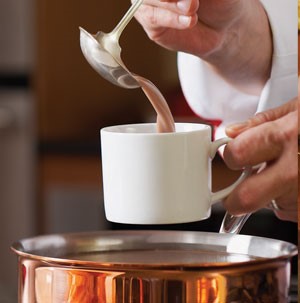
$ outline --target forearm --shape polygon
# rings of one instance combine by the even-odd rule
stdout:
[[[262,89],[270,75],[272,60],[272,52],[273,52],[271,31],[266,13],[263,7],[259,1],[252,1],[246,0],[245,3],[244,13],[227,28],[219,33],[222,38],[212,51],[206,54],[198,54],[198,56],[207,62],[209,66],[225,80],[238,89],[246,93],[254,95],[259,95]]]

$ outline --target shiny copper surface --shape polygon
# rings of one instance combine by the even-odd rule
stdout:
[[[22,241],[14,245],[14,249],[19,256],[20,279],[19,284],[19,303],[162,303],[287,303],[290,274],[290,257],[296,253],[295,247],[287,243],[255,237],[231,235],[221,239],[219,234],[180,232],[157,232],[134,232],[124,233],[112,232],[88,235],[84,242],[81,235],[62,236],[58,245],[51,236]],[[264,257],[264,249],[274,256],[269,258]],[[237,239],[240,246],[234,245]],[[117,244],[117,239],[122,240]]]
[[[288,303],[289,265],[285,262],[276,263],[269,267],[261,266],[256,266],[245,269],[239,269],[222,272],[216,272],[212,270],[187,272],[178,270],[170,271],[148,270],[132,271],[115,271],[87,270],[76,268],[38,266],[29,260],[22,259],[21,263],[26,269],[26,273],[21,280],[19,298],[22,303],[61,303],[65,302],[80,303],[172,303],[224,303],[251,302]]]

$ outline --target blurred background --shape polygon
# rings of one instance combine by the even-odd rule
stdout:
[[[117,124],[155,121],[155,113],[140,89],[127,90],[114,86],[96,74],[84,59],[79,46],[79,25],[92,33],[111,31],[129,7],[131,1],[107,1],[9,0],[0,0],[0,220],[1,224],[0,235],[0,303],[17,302],[17,258],[10,250],[10,246],[15,240],[40,234],[110,229],[172,229],[218,231],[224,212],[221,205],[215,206],[211,219],[201,222],[169,226],[127,226],[109,223],[105,219],[103,208],[99,131],[101,127]],[[188,121],[207,122],[193,115],[187,106],[180,90],[176,66],[176,54],[162,49],[150,41],[134,19],[121,36],[122,58],[129,69],[149,79],[156,84],[165,96],[177,121]],[[252,216],[243,229],[243,233],[282,239],[296,243],[297,229],[295,224],[278,221],[270,211],[264,210]],[[226,169],[218,156],[213,163],[213,189],[217,190],[231,183],[239,174]]]

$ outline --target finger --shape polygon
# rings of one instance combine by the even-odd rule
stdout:
[[[257,210],[267,206],[271,200],[280,197],[289,192],[291,184],[290,179],[292,179],[294,172],[293,172],[281,162],[267,167],[264,171],[259,174],[253,175],[249,177],[239,185],[236,188],[228,197],[224,202],[224,206],[231,215],[240,215],[257,211]],[[283,213],[286,208],[287,214],[291,211],[286,205],[277,203],[282,210],[279,212]],[[280,199],[276,200],[280,202]]]
[[[256,127],[257,128],[250,129],[240,135],[226,145],[224,152],[224,160],[227,166],[232,169],[241,169],[247,166],[254,166],[259,164],[265,162],[271,161],[279,157],[282,152],[283,148],[283,139],[281,138],[282,134],[273,130],[278,129],[277,122],[273,121]]]
[[[194,26],[197,22],[197,15],[192,16],[180,15],[169,10],[149,5],[142,5],[135,15],[136,19],[142,24],[149,37],[153,40],[157,39],[155,36],[156,34],[155,29],[167,28],[177,29],[179,30],[186,29]]]
[[[289,211],[285,211],[277,210],[279,211],[274,211],[277,217],[281,220],[291,221],[294,222],[298,222],[297,210]]]
[[[191,15],[193,15],[197,13],[199,5],[199,1],[197,0],[176,0],[178,1],[168,0],[164,1],[160,0],[144,0],[142,5],[147,5],[160,8],[166,9],[178,14]]]
[[[294,111],[298,108],[298,103],[297,99],[294,99],[290,101],[279,107],[262,112],[258,113],[254,116],[246,121],[227,126],[225,131],[226,131],[227,136],[234,138],[235,137],[246,130],[262,124],[266,122],[273,121],[282,117],[290,112]]]

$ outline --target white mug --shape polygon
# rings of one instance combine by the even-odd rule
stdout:
[[[106,216],[109,221],[121,223],[136,224],[171,224],[198,221],[210,217],[212,204],[224,198],[246,177],[247,173],[243,173],[237,181],[228,187],[215,193],[211,192],[211,162],[219,147],[229,142],[231,138],[224,138],[211,142],[211,127],[205,124],[183,123],[175,123],[176,131],[172,133],[157,133],[155,122],[150,124],[136,124],[105,127],[101,131],[102,171],[103,175],[104,203]]]

